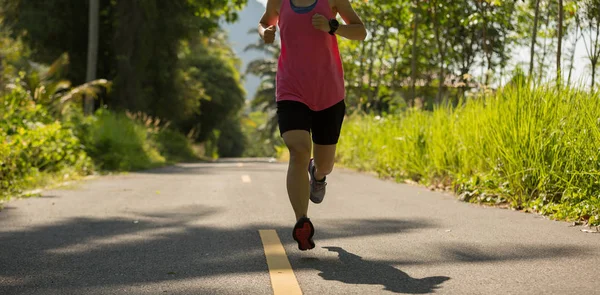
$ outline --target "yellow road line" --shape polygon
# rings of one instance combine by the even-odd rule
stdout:
[[[242,177],[241,178],[243,183],[251,183],[251,179],[249,175],[242,175]]]
[[[259,230],[259,232],[263,245],[271,280],[274,295],[291,295],[302,294],[301,290],[280,240],[275,230]]]

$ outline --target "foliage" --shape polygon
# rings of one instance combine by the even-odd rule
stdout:
[[[97,76],[104,78],[84,83],[87,45],[83,40],[87,40],[88,1],[75,2],[60,0],[42,3],[0,0],[0,102],[3,107],[0,111],[0,191],[3,196],[18,193],[21,189],[39,184],[39,178],[46,174],[70,173],[74,176],[92,173],[95,168],[120,171],[150,168],[169,162],[197,159],[190,141],[201,141],[216,134],[215,147],[221,148],[224,155],[240,155],[245,147],[238,117],[244,102],[244,94],[239,73],[239,63],[219,27],[219,20],[234,21],[237,17],[236,12],[247,0],[214,1],[194,0],[160,1],[100,1],[100,38]],[[102,107],[95,116],[83,117],[81,110],[82,99],[89,96],[97,97],[95,108]],[[191,139],[183,135],[182,131],[190,134]]]
[[[218,153],[220,157],[239,157],[243,155],[246,144],[246,140],[242,131],[239,118],[231,118],[224,122],[224,126],[219,130],[221,130],[217,144]]]
[[[98,70],[97,76],[114,82],[113,92],[102,97],[102,102],[115,110],[139,111],[171,121],[174,128],[187,134],[186,123],[200,115],[200,103],[204,98],[199,85],[209,86],[197,81],[190,81],[181,73],[189,70],[181,60],[182,42],[197,39],[198,32],[208,36],[218,31],[219,20],[234,21],[238,18],[236,11],[246,4],[246,0],[217,1],[213,0],[137,1],[124,1],[102,0],[100,4],[100,14]],[[62,0],[40,3],[21,0],[0,0],[1,13],[4,17],[6,26],[11,29],[13,37],[20,36],[33,50],[32,58],[47,65],[66,52],[72,61],[64,78],[78,85],[84,83],[86,62],[87,43],[80,40],[87,40],[88,1],[75,2]],[[205,127],[207,135],[212,131]]]
[[[70,171],[75,174],[84,175],[91,173],[92,169],[91,160],[86,154],[79,140],[71,129],[66,127],[58,121],[54,120],[43,107],[35,103],[28,94],[21,88],[17,88],[9,93],[0,97],[0,153],[0,198],[20,193],[22,189],[32,186],[38,181],[42,174],[59,174],[64,171]]]
[[[10,49],[1,51],[2,56],[10,57],[3,61],[6,93],[0,96],[0,195],[0,199],[20,194],[23,189],[44,186],[53,182],[84,176],[92,173],[97,168],[120,170],[142,169],[159,165],[165,162],[164,154],[168,161],[190,160],[195,158],[190,142],[186,137],[163,126],[148,125],[149,121],[142,121],[148,117],[117,115],[104,110],[97,116],[83,117],[81,103],[83,95],[95,95],[100,92],[110,90],[110,83],[104,80],[93,81],[82,85],[72,87],[70,81],[64,79],[63,75],[69,62],[68,55],[64,54],[50,66],[35,63],[27,60]],[[18,42],[7,37],[2,41],[18,48],[22,45]]]
[[[159,152],[170,162],[180,162],[197,160],[197,156],[194,151],[188,138],[181,133],[170,128],[161,128],[153,137],[153,139],[156,143]]]
[[[431,113],[414,109],[403,114],[380,117],[370,116],[353,116],[345,126],[339,150],[339,160],[349,166],[378,172],[382,176],[392,177],[398,180],[409,179],[431,185],[452,186],[463,199],[476,202],[506,202],[515,208],[533,210],[561,219],[574,220],[584,219],[595,225],[600,224],[600,180],[598,151],[600,139],[600,92],[588,93],[574,89],[559,89],[550,85],[534,89],[518,85],[504,88],[496,94],[469,100],[455,108],[440,107]]]
[[[368,1],[354,1],[353,5],[363,20],[369,33],[366,42],[356,42],[339,38],[346,77],[349,109],[380,114],[396,112],[403,109],[403,105],[413,105],[420,99],[428,110],[447,100],[455,104],[473,89],[495,88],[503,85],[507,76],[520,64],[515,64],[516,51],[531,45],[533,30],[535,1],[462,0],[458,1],[394,1],[372,0]],[[556,80],[556,70],[549,65],[554,65],[557,41],[558,7],[556,1],[539,0],[541,4],[534,51],[535,81],[550,77]],[[576,22],[577,15],[589,19],[594,14],[584,13],[587,9],[573,0],[565,1],[564,38],[577,40],[586,22]],[[414,97],[411,91],[413,83],[416,89]],[[567,49],[574,52],[575,46]],[[585,0],[590,3],[598,0]],[[418,22],[415,27],[415,20],[418,16]],[[592,28],[591,33],[599,31]]]
[[[276,152],[274,146],[282,143],[279,139],[278,127],[276,109],[276,84],[277,62],[280,52],[280,47],[276,44],[266,44],[259,39],[257,43],[248,45],[244,51],[255,51],[263,53],[266,57],[261,59],[257,59],[252,61],[247,65],[246,74],[251,74],[260,78],[260,84],[248,108],[249,114],[243,118],[243,129],[249,142],[246,154],[254,156],[274,156]],[[253,29],[248,32],[250,34],[258,34],[257,29]]]
[[[241,77],[238,70],[240,62],[235,55],[226,40],[226,36],[222,31],[209,36],[200,35],[185,42],[181,53],[182,57],[180,65],[183,79],[189,81],[188,88],[190,93],[195,93],[194,89],[201,89],[202,100],[198,110],[192,117],[181,124],[186,132],[191,132],[195,141],[202,142],[212,137],[216,140],[213,131],[218,130],[222,133],[235,134],[239,128],[239,120],[236,120],[245,102],[245,92],[241,84]],[[227,137],[238,142],[231,142],[232,146],[243,146],[242,137],[231,136]]]
[[[264,131],[265,129],[261,126],[266,126],[267,122],[270,118],[269,114],[259,111],[255,111],[247,114],[241,119],[242,125],[242,131],[245,136],[247,144],[243,155],[246,157],[277,157],[277,152],[276,147],[283,145],[283,141],[279,135],[278,131],[271,133],[267,136]]]
[[[104,170],[123,171],[138,170],[150,168],[162,165],[166,160],[159,152],[156,145],[152,142],[146,126],[131,119],[124,114],[115,113],[100,111],[92,122],[85,142],[88,154],[92,157],[99,168]]]
[[[126,171],[153,168],[171,162],[197,159],[188,139],[180,133],[166,127],[140,120],[140,117],[114,113],[104,110],[99,111],[96,116],[84,117],[80,108],[70,108],[69,114],[61,121],[50,115],[46,107],[36,103],[23,88],[18,87],[8,94],[0,97],[0,152],[0,199],[19,194],[23,189],[43,185],[46,179],[55,175],[64,176],[59,178],[73,178],[90,174],[96,169],[119,171]]]

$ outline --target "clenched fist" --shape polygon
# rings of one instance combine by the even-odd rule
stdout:
[[[263,39],[266,44],[270,44],[274,43],[275,39],[276,30],[277,30],[276,26],[275,26],[272,25],[267,28],[264,29],[263,38]]]
[[[312,19],[312,23],[314,28],[328,33],[331,29],[329,24],[329,20],[324,16],[318,13],[314,15]]]

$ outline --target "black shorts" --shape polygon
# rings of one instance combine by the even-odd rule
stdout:
[[[345,101],[343,100],[335,105],[327,109],[320,111],[313,111],[304,104],[296,101],[281,101],[277,102],[277,110],[278,122],[281,136],[287,131],[298,130],[305,130],[312,134],[313,143],[321,145],[332,145],[337,144],[340,136],[342,124],[346,113],[346,108]]]

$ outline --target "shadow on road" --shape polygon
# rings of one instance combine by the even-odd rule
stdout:
[[[443,276],[437,276],[418,279],[410,277],[408,274],[386,263],[365,260],[361,257],[345,250],[339,247],[322,247],[330,251],[338,253],[338,261],[311,259],[301,259],[305,266],[316,269],[320,271],[319,276],[326,280],[330,280],[339,281],[348,284],[382,285],[384,289],[395,293],[410,294],[425,294],[432,293],[439,288],[441,284],[451,278]]]
[[[226,209],[200,206],[140,213],[134,218],[108,218],[80,217],[42,226],[22,228],[4,228],[0,233],[0,294],[52,294],[43,290],[61,290],[62,294],[75,294],[83,289],[102,290],[107,287],[118,288],[171,281],[176,282],[201,278],[247,274],[261,275],[268,287],[268,273],[261,241],[257,231],[261,229],[275,229],[285,245],[293,245],[289,227],[273,224],[254,224],[241,227],[223,227],[204,222],[224,213]],[[432,252],[442,253],[443,257],[436,260],[368,261],[341,248],[331,247],[326,249],[338,253],[339,260],[303,261],[301,252],[291,250],[288,254],[295,269],[318,269],[325,280],[335,280],[351,284],[377,284],[392,292],[414,294],[432,292],[449,277],[413,278],[391,265],[442,264],[544,259],[574,255],[590,249],[578,247],[537,245],[533,247],[517,247],[505,252],[501,246],[482,252],[473,251],[468,245],[441,243],[433,246]],[[324,243],[329,239],[360,238],[382,235],[403,235],[411,232],[439,227],[427,220],[381,219],[374,218],[331,221],[319,229],[317,244]],[[0,221],[18,213],[17,209],[0,211]],[[196,285],[198,293],[211,292],[210,286]]]
[[[242,227],[223,227],[203,222],[225,212],[225,208],[219,208],[196,205],[153,212],[140,212],[133,218],[110,218],[80,217],[40,226],[10,229],[0,232],[0,294],[56,294],[49,290],[61,290],[62,294],[72,294],[86,290],[103,290],[171,281],[175,282],[194,279],[255,273],[265,280],[265,288],[269,287],[267,266],[258,229],[276,229],[285,245],[293,243],[289,234],[291,228],[274,224],[255,224]],[[319,234],[320,240],[350,237],[405,233],[435,226],[430,222],[419,220],[361,219],[357,220],[339,220],[322,229]],[[195,286],[197,292],[215,293],[207,284]],[[19,210],[8,210],[0,213],[0,219],[9,218]],[[356,224],[361,224],[363,230],[356,232]]]

